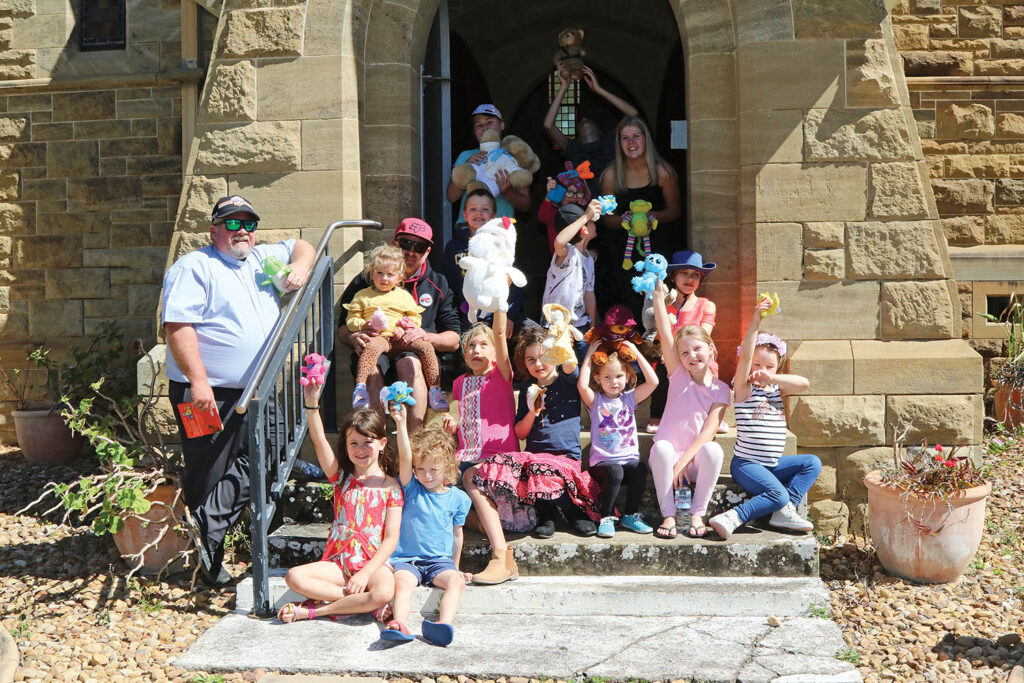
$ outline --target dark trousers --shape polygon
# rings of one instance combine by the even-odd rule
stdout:
[[[638,512],[647,477],[648,467],[642,460],[632,464],[623,465],[615,463],[601,463],[590,466],[589,472],[592,478],[596,480],[600,487],[600,513],[602,517],[614,516],[615,502],[622,486],[625,482],[627,494],[623,515],[629,515]]]
[[[224,553],[223,542],[228,530],[237,520],[250,501],[250,489],[248,443],[248,414],[240,415],[233,409],[243,393],[242,389],[214,388],[214,395],[223,427],[222,431],[190,439],[186,438],[178,408],[179,403],[191,401],[190,385],[170,380],[169,395],[181,435],[184,466],[182,484],[186,502],[200,531],[206,563],[214,574],[220,569]],[[270,414],[275,417],[277,411],[272,408]]]

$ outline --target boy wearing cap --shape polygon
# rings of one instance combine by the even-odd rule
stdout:
[[[433,231],[428,223],[418,218],[410,217],[401,221],[394,234],[392,244],[402,250],[404,265],[403,286],[422,309],[420,328],[405,333],[412,336],[411,342],[422,336],[434,347],[444,376],[457,363],[452,352],[458,349],[462,325],[453,294],[444,275],[431,269],[428,258],[433,245]],[[376,370],[366,380],[369,396],[377,396],[385,382],[404,381],[413,388],[413,394],[416,404],[409,407],[408,425],[411,432],[419,428],[425,421],[428,393],[420,361],[414,353],[405,352],[392,359],[385,355],[380,356]],[[340,342],[360,353],[372,335],[369,331],[351,332],[341,320],[337,335]],[[351,303],[357,292],[371,284],[361,272],[349,283],[339,301],[342,305]],[[383,415],[383,409],[379,401],[371,400],[369,405]],[[352,367],[354,376],[358,356],[354,353]]]
[[[183,491],[202,540],[200,575],[209,584],[224,585],[232,579],[222,566],[224,535],[249,502],[248,449],[246,418],[233,410],[254,372],[280,314],[279,297],[263,270],[263,260],[273,255],[293,268],[284,284],[285,290],[297,290],[306,282],[316,254],[313,246],[299,238],[271,244],[255,245],[259,217],[249,202],[239,195],[220,198],[214,206],[210,228],[211,244],[180,257],[164,275],[161,318],[170,352],[166,360],[169,394],[179,428],[185,434],[177,404],[191,401],[199,411],[218,410],[224,429],[218,433],[182,440],[184,462]]]
[[[596,301],[594,291],[594,258],[588,248],[589,242],[596,233],[595,222],[600,215],[600,203],[593,199],[585,209],[576,204],[567,204],[561,207],[555,220],[563,226],[555,238],[553,255],[547,274],[541,305],[555,302],[570,311],[572,324],[585,334],[596,317]],[[587,350],[587,342],[580,341],[575,344],[576,357],[582,362]]]
[[[500,194],[495,198],[496,208],[496,216],[514,217],[516,210],[527,212],[530,208],[530,196],[527,188],[517,189],[510,184],[509,175],[506,171],[498,171],[495,176]],[[498,109],[492,104],[481,104],[472,112],[473,130],[478,143],[486,130],[494,130],[501,136],[504,130],[504,122]],[[466,192],[449,179],[446,192],[447,200],[452,203],[459,201],[459,217],[464,213]],[[479,164],[485,159],[486,153],[478,148],[462,151],[455,161],[454,166],[464,163]]]

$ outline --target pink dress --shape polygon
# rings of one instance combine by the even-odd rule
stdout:
[[[498,453],[518,451],[519,444],[514,432],[515,408],[512,383],[504,378],[499,368],[495,367],[483,377],[467,372],[456,379],[453,386],[453,398],[459,402],[459,420],[457,458],[462,462],[475,462]]]
[[[670,377],[666,408],[654,442],[669,441],[676,451],[683,451],[697,438],[707,419],[712,405],[718,403],[728,405],[731,401],[730,388],[718,378],[713,378],[710,387],[696,383],[683,367],[679,365]]]
[[[404,501],[401,489],[396,486],[380,487],[368,487],[353,476],[347,476],[339,484],[340,472],[331,479],[334,489],[334,519],[322,560],[335,562],[342,570],[347,579],[364,567],[377,551],[382,539],[387,508],[403,506]]]
[[[709,299],[701,297],[696,297],[696,306],[692,309],[683,311],[681,308],[672,307],[669,312],[675,314],[677,319],[672,329],[673,334],[683,327],[690,325],[698,326],[708,324],[713,328],[716,322],[717,313],[706,310]],[[719,375],[719,368],[716,360],[709,361],[709,366],[716,379]]]

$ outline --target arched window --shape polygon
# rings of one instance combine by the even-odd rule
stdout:
[[[574,139],[576,134],[576,122],[579,103],[579,94],[580,80],[575,80],[570,82],[555,117],[555,126],[570,140]],[[561,85],[557,72],[553,71],[549,76],[548,83],[548,105],[553,101]]]
[[[99,50],[126,49],[126,0],[79,0],[79,46],[82,51]]]

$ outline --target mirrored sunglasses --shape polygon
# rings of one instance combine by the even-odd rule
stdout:
[[[430,246],[430,244],[426,242],[421,242],[406,238],[397,238],[395,241],[396,245],[401,249],[415,252],[420,254],[425,253]]]
[[[235,232],[242,228],[251,233],[257,229],[258,221],[250,219],[246,220],[240,219],[227,219],[222,222],[222,224],[228,231]]]

